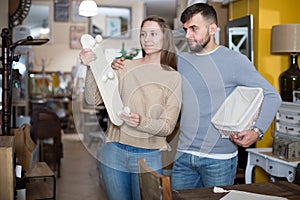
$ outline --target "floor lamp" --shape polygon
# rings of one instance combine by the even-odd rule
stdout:
[[[11,114],[12,96],[11,92],[12,76],[12,65],[13,61],[19,61],[19,56],[15,56],[14,51],[17,46],[34,45],[41,45],[46,43],[50,40],[48,39],[34,39],[30,36],[24,39],[22,39],[14,43],[12,43],[11,35],[8,28],[4,28],[1,33],[2,41],[2,53],[1,57],[2,67],[2,128],[2,135],[11,135],[10,131],[11,125]]]

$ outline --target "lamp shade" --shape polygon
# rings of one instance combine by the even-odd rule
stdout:
[[[272,39],[271,52],[274,53],[300,53],[300,24],[283,24],[279,25],[276,25],[272,27]]]
[[[98,14],[98,10],[96,2],[93,0],[83,0],[80,5],[79,8],[79,15],[87,17],[96,16]]]

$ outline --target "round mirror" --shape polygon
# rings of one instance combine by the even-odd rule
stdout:
[[[10,10],[9,23],[9,27],[12,28],[16,26],[21,24],[24,19],[25,19],[29,12],[31,4],[31,0],[19,0],[17,4],[17,2],[13,3],[11,1],[10,6]],[[18,4],[17,9],[13,9],[13,6],[11,5],[16,5],[14,6],[15,8]]]

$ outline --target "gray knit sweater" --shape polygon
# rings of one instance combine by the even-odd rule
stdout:
[[[257,87],[263,88],[264,99],[261,108],[260,114],[255,125],[265,132],[270,125],[281,103],[281,99],[278,93],[265,78],[261,76],[246,56],[220,45],[215,51],[202,55],[197,55],[193,53],[184,53],[178,57],[178,70],[182,77],[182,87],[183,94],[180,127],[180,133],[178,147],[178,151],[193,151],[200,152],[204,154],[229,154],[235,152],[237,149],[236,145],[227,138],[222,138],[217,130],[211,122],[211,119],[229,94],[238,86]]]

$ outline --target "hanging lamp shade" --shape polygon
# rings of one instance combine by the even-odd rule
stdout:
[[[80,5],[79,8],[79,15],[87,17],[96,16],[98,14],[98,10],[96,2],[93,0],[83,0]]]

